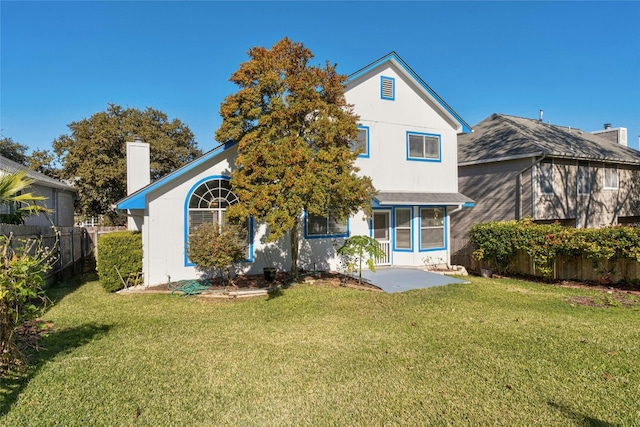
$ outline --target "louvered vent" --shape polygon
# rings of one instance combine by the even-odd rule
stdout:
[[[394,79],[389,77],[381,77],[381,95],[382,99],[394,100]]]

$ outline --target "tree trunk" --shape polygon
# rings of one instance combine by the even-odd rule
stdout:
[[[296,279],[298,275],[298,270],[297,266],[299,247],[298,226],[299,220],[295,219],[294,223],[290,231],[291,256],[291,268],[290,272],[292,277]]]

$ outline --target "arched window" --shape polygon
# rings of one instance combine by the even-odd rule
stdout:
[[[188,234],[190,235],[197,226],[204,223],[216,223],[221,226],[225,224],[226,210],[229,206],[237,202],[238,200],[237,196],[232,192],[230,183],[227,179],[219,178],[205,181],[200,184],[192,193],[189,199],[188,206]]]

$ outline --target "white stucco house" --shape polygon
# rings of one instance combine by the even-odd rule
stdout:
[[[473,204],[472,200],[458,192],[457,135],[471,131],[469,125],[418,76],[396,53],[392,52],[349,76],[345,96],[360,117],[358,141],[353,143],[365,149],[356,161],[363,175],[370,176],[379,194],[372,200],[373,216],[366,219],[362,212],[351,217],[346,224],[339,224],[329,218],[318,218],[301,213],[303,222],[300,239],[299,268],[336,271],[340,267],[335,251],[349,235],[369,235],[378,240],[386,255],[377,261],[377,265],[410,266],[423,266],[427,263],[450,263],[449,216],[454,211]],[[143,269],[146,286],[165,283],[169,275],[172,281],[198,277],[199,273],[187,257],[186,246],[190,230],[203,221],[223,220],[226,206],[237,201],[230,180],[237,152],[236,144],[221,145],[194,161],[153,183],[149,183],[148,167],[148,145],[136,142],[129,145],[128,162],[132,167],[129,174],[132,192],[116,206],[130,216],[130,228],[142,230],[144,252]],[[276,243],[264,244],[266,225],[250,221],[250,246],[246,262],[239,268],[243,274],[258,274],[270,263],[281,270],[289,270],[288,235]]]

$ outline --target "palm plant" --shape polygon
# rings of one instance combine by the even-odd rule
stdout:
[[[32,192],[24,192],[34,183],[33,179],[27,177],[27,171],[19,170],[12,173],[0,173],[0,207],[6,207],[5,211],[10,213],[5,215],[5,219],[10,219],[5,222],[17,223],[19,224],[24,222],[24,218],[41,213],[50,213],[49,209],[37,203],[46,200],[46,197],[33,194]]]

